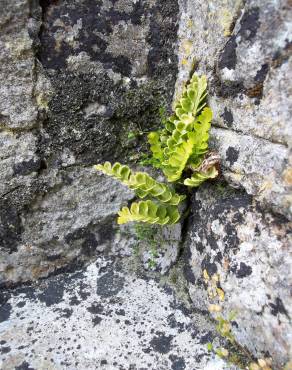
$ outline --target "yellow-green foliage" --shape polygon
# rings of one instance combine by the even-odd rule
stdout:
[[[203,172],[199,170],[201,164],[208,149],[209,130],[211,125],[212,115],[211,109],[207,107],[205,102],[206,96],[207,81],[205,76],[198,77],[195,73],[190,82],[185,88],[181,97],[175,105],[175,113],[166,121],[164,129],[149,134],[148,139],[153,156],[159,163],[159,165],[169,182],[174,182],[180,179],[184,170],[189,166],[195,172],[191,179],[183,184],[189,186],[197,186],[207,179],[216,177],[217,173],[215,167],[210,171]]]
[[[123,207],[118,213],[118,224],[122,224],[134,221],[150,223],[151,224],[157,224],[161,225],[172,224],[176,223],[179,219],[180,215],[176,206],[169,206],[159,205],[150,200],[135,202],[131,205],[130,209],[127,207]]]
[[[197,187],[201,184],[208,179],[217,177],[218,173],[215,167],[211,167],[207,172],[194,172],[194,173],[191,177],[184,180],[184,185],[191,187]]]
[[[95,168],[100,171],[119,180],[124,184],[134,191],[139,198],[143,199],[148,196],[155,198],[162,203],[166,203],[170,205],[178,205],[186,197],[183,195],[179,195],[173,191],[170,187],[165,184],[158,182],[145,172],[132,172],[130,168],[117,162],[113,166],[108,162],[106,162],[102,165],[96,165]]]
[[[148,139],[153,157],[152,161],[155,166],[161,169],[169,182],[179,182],[190,187],[196,187],[209,178],[215,178],[218,174],[213,157],[213,162],[207,159],[209,133],[212,117],[212,110],[206,106],[207,84],[206,76],[198,77],[195,73],[190,82],[184,89],[182,96],[175,105],[175,112],[170,118],[164,120],[164,128],[158,131],[149,133]],[[122,224],[133,221],[164,225],[177,223],[180,217],[178,206],[186,197],[178,194],[166,184],[158,182],[145,172],[132,172],[130,168],[117,162],[113,165],[108,162],[94,166],[96,169],[117,179],[134,191],[140,199],[151,198],[144,201],[135,202],[129,207],[124,207],[119,211],[118,223]],[[186,168],[192,172],[191,178],[180,181]]]

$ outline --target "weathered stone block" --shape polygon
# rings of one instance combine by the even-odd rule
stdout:
[[[115,236],[114,217],[120,206],[132,197],[128,191],[113,181],[102,179],[90,169],[92,165],[107,160],[131,161],[135,163],[139,159],[145,144],[140,133],[160,125],[160,108],[170,106],[177,67],[177,57],[174,50],[177,29],[178,5],[175,0],[160,1],[150,0],[141,2],[123,1],[31,1],[21,0],[12,2],[4,0],[0,17],[1,31],[0,45],[1,76],[0,99],[0,141],[1,145],[0,170],[2,181],[0,185],[0,218],[1,284],[16,283],[43,277],[64,267],[84,262],[109,245]],[[134,139],[128,139],[128,132],[135,132]]]
[[[216,185],[208,185],[204,186],[194,194],[192,203],[193,217],[190,223],[189,239],[185,253],[187,266],[186,271],[189,282],[189,290],[194,306],[198,309],[207,308],[211,304],[219,304],[222,309],[222,314],[226,317],[233,311],[237,313],[231,328],[238,342],[253,352],[256,357],[261,358],[266,352],[274,359],[274,366],[283,366],[288,360],[291,355],[291,325],[290,320],[292,303],[289,290],[292,282],[292,258],[290,249],[291,245],[291,227],[282,216],[276,216],[268,212],[263,212],[257,203],[243,191],[232,189],[224,182]],[[223,290],[225,296],[222,302],[217,295],[213,296],[209,289],[209,280],[204,279],[207,273],[210,278],[218,273],[219,278],[217,286]]]

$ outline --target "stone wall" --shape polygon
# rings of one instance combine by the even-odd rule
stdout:
[[[272,356],[275,368],[282,368],[291,356],[291,329],[292,303],[289,288],[292,282],[291,271],[291,187],[292,183],[291,152],[292,135],[291,116],[291,86],[288,82],[291,77],[291,6],[288,1],[251,0],[245,1],[180,1],[182,12],[179,30],[179,70],[176,90],[178,95],[184,80],[189,77],[189,71],[193,69],[208,75],[210,95],[209,101],[214,113],[211,146],[220,153],[222,164],[222,173],[220,181],[202,186],[192,195],[192,219],[189,223],[189,231],[185,251],[185,270],[189,283],[189,291],[196,309],[206,309],[211,304],[218,304],[224,317],[233,311],[237,312],[233,330],[239,343],[246,346],[257,357]],[[211,279],[213,275],[220,281],[216,284],[225,292],[224,301],[212,294]]]
[[[44,277],[63,268],[73,268],[110,246],[115,234],[114,225],[117,210],[131,198],[132,194],[118,184],[99,175],[91,168],[95,164],[106,160],[134,162],[139,159],[145,145],[141,132],[158,126],[160,122],[160,109],[171,104],[177,69],[177,57],[175,50],[179,7],[175,0],[160,1],[154,0],[134,2],[130,0],[108,1],[89,0],[63,1],[43,0],[39,2],[24,0],[10,1],[2,0],[1,4],[0,71],[1,82],[0,113],[0,174],[1,178],[0,191],[0,283],[7,285]],[[132,138],[128,138],[129,132],[135,133]]]
[[[222,160],[221,177],[218,181],[204,185],[192,194],[190,221],[183,228],[185,244],[182,258],[190,296],[194,310],[206,311],[209,304],[219,304],[224,315],[237,311],[233,326],[237,340],[257,357],[273,356],[275,368],[281,368],[291,355],[291,298],[288,293],[291,282],[291,240],[289,236],[292,176],[291,161],[291,86],[288,81],[291,76],[291,22],[291,2],[287,0],[214,0],[206,2],[194,0],[32,0],[1,0],[0,29],[0,177],[0,284],[5,287],[33,280],[66,270],[71,270],[93,259],[99,253],[110,250],[118,254],[127,254],[127,240],[116,232],[115,215],[120,206],[133,198],[133,194],[117,183],[97,174],[92,168],[93,163],[108,160],[124,160],[133,165],[140,159],[146,148],[142,133],[159,126],[161,108],[170,108],[174,93],[179,94],[183,84],[194,70],[207,75],[209,83],[209,103],[214,112],[211,146],[219,152]],[[225,292],[223,301],[209,294],[207,276],[211,279],[215,274],[218,286]],[[178,254],[173,246],[168,260],[172,263]],[[165,272],[170,264],[161,260],[161,269]]]

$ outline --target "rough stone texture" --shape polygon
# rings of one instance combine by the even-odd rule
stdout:
[[[13,292],[7,291],[2,298],[3,303],[0,313],[1,352],[0,365],[2,370],[19,369],[154,369],[161,370],[234,369],[225,365],[223,361],[206,350],[206,341],[212,340],[217,341],[212,326],[204,316],[192,313],[184,304],[176,299],[170,287],[160,287],[157,281],[129,274],[113,259],[98,258],[95,262],[89,265],[86,269],[70,274],[49,278],[37,285],[19,288]]]
[[[268,1],[264,0],[232,1],[225,0],[203,3],[199,1],[181,1],[182,14],[179,31],[179,71],[177,85],[177,95],[181,89],[182,82],[188,78],[193,64],[199,73],[206,73],[209,79],[210,91],[209,103],[214,113],[213,125],[223,127],[213,131],[213,145],[223,157],[223,176],[234,184],[245,188],[248,193],[255,196],[265,207],[269,207],[291,219],[291,153],[292,134],[291,127],[291,85],[287,82],[291,77],[291,8],[288,1]]]
[[[30,2],[25,0],[20,0],[16,3],[8,0],[1,0],[1,12],[0,27],[1,31],[0,40],[0,62],[1,66],[0,73],[1,82],[0,93],[0,128],[20,129],[32,127],[37,124],[38,116],[38,111],[35,100],[34,93],[36,79],[35,70],[35,59],[32,46],[34,41],[30,38],[29,31],[28,22],[30,15]]]
[[[13,283],[28,281],[51,273],[60,268],[85,261],[101,251],[110,250],[111,245],[115,232],[114,228],[117,211],[133,197],[133,193],[122,186],[117,182],[103,176],[98,175],[94,169],[72,167],[69,171],[57,173],[55,186],[47,192],[34,199],[33,204],[22,213],[21,228],[21,239],[17,248],[12,249],[13,245],[6,251],[2,252],[0,267],[2,281],[8,280]]]
[[[214,112],[211,148],[218,149],[222,160],[222,176],[226,182],[203,187],[195,192],[192,198],[193,220],[189,222],[185,253],[185,273],[189,282],[189,293],[196,310],[205,311],[210,303],[220,303],[225,316],[234,309],[238,312],[233,329],[238,341],[258,357],[273,356],[274,368],[280,368],[290,356],[291,302],[289,296],[291,257],[289,255],[288,219],[291,218],[291,0],[1,0],[0,29],[0,285],[8,286],[41,278],[66,269],[72,270],[95,259],[101,252],[129,257],[139,242],[131,229],[117,232],[114,219],[118,208],[127,203],[134,195],[115,182],[93,172],[92,165],[105,160],[128,162],[135,165],[146,146],[141,133],[160,126],[159,109],[169,108],[174,90],[178,94],[193,70],[206,74],[209,81],[209,102]],[[106,343],[105,352],[109,351],[104,322],[120,337],[136,337],[132,328],[128,332],[115,318],[100,321],[99,305],[92,308],[98,317],[89,328],[90,309],[93,303],[103,304],[108,310],[117,303],[109,298],[81,297],[82,292],[105,289],[109,282],[109,294],[125,288],[122,307],[131,317],[135,311],[145,315],[144,326],[153,336],[146,339],[164,352],[173,333],[166,324],[164,306],[173,308],[165,293],[152,282],[121,275],[106,275],[109,267],[102,272],[94,264],[82,275],[53,277],[33,288],[3,293],[11,299],[1,307],[4,319],[11,308],[12,322],[19,328],[18,338],[11,339],[11,349],[1,342],[3,359],[6,361],[13,354],[16,368],[39,368],[40,361],[50,361],[49,356],[39,359],[33,352],[49,351],[50,331],[57,324],[59,335],[53,359],[62,369],[72,357],[83,363],[91,360],[85,357],[87,351],[73,353],[72,345],[62,359],[57,349],[65,329],[67,337],[88,343],[84,338],[89,329],[92,347],[89,347],[89,354],[102,349],[97,345],[96,329]],[[221,365],[208,360],[202,346],[188,346],[191,335],[188,325],[176,336],[172,357],[163,352],[154,357],[159,368],[220,368]],[[139,256],[146,269],[166,273],[178,257],[180,230],[164,230],[162,237],[176,240],[167,246],[159,245],[154,267],[148,268],[153,259],[143,244]],[[218,272],[224,293],[224,302],[210,301],[208,281],[202,277],[204,270],[211,276]],[[21,324],[22,309],[33,330],[41,330],[43,339],[28,339],[29,335]],[[142,341],[139,350],[133,341],[133,352],[138,351],[136,364],[140,358],[147,362],[150,356]],[[152,316],[142,312],[152,298],[156,305]],[[160,343],[150,328],[156,326],[165,332]],[[72,335],[72,329],[79,320],[83,338]],[[190,313],[183,313],[182,322],[188,322]],[[70,280],[68,289],[63,291],[64,280]],[[149,283],[154,290],[143,296]],[[51,306],[63,311],[43,311]],[[92,275],[101,274],[97,284]],[[126,343],[118,348],[124,355]],[[60,326],[53,321],[61,315]],[[22,348],[24,339],[28,341],[27,348]],[[73,308],[68,307],[68,301],[73,300]],[[8,336],[7,320],[3,324]],[[31,351],[32,357],[27,358],[26,351]],[[79,292],[75,300],[74,286]],[[119,359],[123,367],[127,360]],[[83,289],[82,282],[89,286]]]
[[[190,237],[186,252],[189,276],[189,289],[194,305],[198,308],[219,303],[222,307],[223,314],[227,317],[229,313],[233,311],[237,313],[233,327],[238,342],[250,349],[256,356],[263,357],[266,352],[283,365],[291,355],[291,324],[290,320],[292,303],[289,289],[292,283],[292,254],[290,249],[292,240],[288,225],[283,217],[277,217],[267,212],[262,211],[249,195],[241,191],[235,190],[224,184],[219,184],[215,186],[206,186],[194,196],[193,207],[193,219],[191,223]],[[204,282],[203,275],[205,269],[210,277],[215,274],[219,274],[220,278],[219,286],[223,289],[225,296],[224,302],[220,302],[219,297],[210,297],[208,289],[208,283]],[[204,289],[197,289],[201,285]]]
[[[174,50],[176,40],[178,5],[175,0],[159,1],[155,0],[139,1],[80,0],[72,1],[38,1],[19,0],[1,2],[0,75],[2,83],[0,90],[0,175],[1,179],[0,190],[0,284],[11,284],[43,277],[63,267],[72,266],[87,260],[100,251],[115,238],[114,215],[120,206],[131,198],[126,189],[100,177],[91,170],[93,164],[107,160],[138,161],[145,143],[140,133],[157,126],[160,120],[159,111],[161,107],[168,107],[171,102],[177,67],[177,57]],[[128,139],[128,132],[133,132],[135,137]]]
[[[282,368],[291,356],[291,298],[289,290],[291,286],[291,240],[288,235],[292,228],[287,219],[291,219],[291,145],[292,141],[291,120],[291,60],[291,1],[285,0],[210,1],[206,2],[180,0],[181,14],[179,29],[179,70],[175,94],[180,93],[184,81],[188,79],[192,70],[207,74],[209,83],[209,103],[214,113],[213,126],[211,133],[211,146],[220,153],[222,164],[222,176],[227,183],[205,186],[197,190],[192,200],[193,218],[189,225],[189,237],[185,254],[186,267],[185,271],[189,281],[189,291],[195,306],[200,309],[218,301],[211,301],[207,291],[208,286],[202,277],[205,269],[210,276],[216,273],[220,274],[220,285],[225,293],[224,302],[220,302],[225,318],[233,310],[238,311],[233,330],[239,343],[243,344],[257,356],[272,355],[275,369]],[[234,191],[229,185],[239,189]]]
[[[114,238],[111,242],[111,254],[119,256],[136,256],[146,271],[155,271],[165,275],[170,269],[177,262],[179,253],[181,248],[181,236],[182,232],[181,228],[181,224],[161,227],[162,226],[150,226],[149,230],[153,236],[153,243],[152,247],[148,237],[139,238],[139,233],[132,224],[127,224],[125,225],[121,225],[117,231]],[[144,225],[140,226],[144,229]]]

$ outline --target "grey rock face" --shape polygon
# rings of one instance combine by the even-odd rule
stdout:
[[[224,184],[205,186],[196,193],[193,200],[193,216],[186,255],[188,264],[186,268],[189,284],[190,293],[195,306],[199,308],[218,303],[225,318],[232,312],[236,312],[233,330],[239,343],[246,346],[259,358],[267,351],[275,361],[275,365],[285,364],[291,355],[291,325],[290,321],[292,304],[289,288],[292,282],[291,268],[292,262],[290,247],[292,241],[289,232],[289,225],[284,218],[261,210],[257,203],[253,202],[252,198],[242,191],[235,190]],[[218,286],[225,292],[224,301],[220,300],[218,295],[213,296],[208,280],[203,278],[206,273],[211,277],[218,274],[219,278]]]
[[[237,313],[233,330],[239,343],[246,346],[259,358],[268,353],[273,359],[273,367],[281,369],[291,356],[291,299],[289,291],[291,284],[291,240],[289,234],[291,227],[288,221],[291,217],[291,127],[291,75],[291,7],[288,1],[234,1],[180,1],[181,13],[179,29],[179,67],[176,94],[180,93],[184,81],[189,78],[192,68],[207,75],[209,83],[209,103],[214,113],[213,126],[211,133],[211,147],[219,152],[221,158],[223,185],[214,183],[197,190],[192,200],[193,218],[189,225],[189,239],[185,256],[187,262],[186,275],[189,280],[189,291],[195,306],[200,308],[219,303],[225,319],[234,309]],[[223,303],[217,296],[211,300],[209,282],[203,279],[204,269],[210,277],[219,273],[220,285],[225,294]]]
[[[36,80],[35,69],[35,59],[33,49],[33,41],[30,36],[28,22],[31,9],[28,1],[24,0],[17,1],[17,4],[8,0],[3,0],[1,3],[1,16],[0,25],[1,29],[0,42],[0,59],[1,67],[0,76],[1,80],[0,97],[0,127],[8,129],[25,129],[33,127],[37,125],[38,117],[38,111],[35,100],[34,89]],[[37,24],[35,24],[36,32],[37,32]]]
[[[92,165],[106,160],[126,162],[135,165],[146,148],[142,133],[159,127],[161,107],[170,107],[174,90],[177,95],[193,70],[207,74],[209,83],[209,103],[214,113],[211,147],[219,152],[222,160],[222,182],[207,185],[194,192],[191,203],[193,216],[188,225],[185,267],[190,296],[196,309],[205,311],[209,304],[219,304],[225,317],[234,309],[237,313],[233,330],[238,341],[257,357],[272,356],[275,368],[281,368],[291,355],[291,300],[289,293],[291,264],[289,231],[291,215],[291,85],[287,82],[291,76],[291,9],[289,0],[214,0],[206,2],[194,0],[151,0],[139,1],[117,0],[82,0],[48,1],[2,0],[0,19],[0,179],[0,285],[7,286],[38,279],[66,269],[73,270],[105,253],[129,257],[138,241],[142,245],[140,257],[146,269],[166,273],[178,257],[180,229],[164,229],[162,238],[171,240],[165,249],[161,242],[155,259],[131,229],[116,230],[116,211],[133,199],[133,194],[116,182],[94,172]],[[194,354],[184,343],[192,340],[190,313],[182,314],[183,334],[166,325],[166,311],[177,309],[155,282],[123,275],[120,271],[110,272],[111,263],[99,261],[97,265],[92,264],[81,275],[70,275],[69,287],[65,292],[60,287],[68,276],[52,277],[38,287],[16,292],[4,300],[2,314],[4,318],[3,331],[11,345],[10,351],[4,342],[3,368],[39,366],[41,361],[34,354],[30,364],[24,354],[24,349],[7,326],[7,315],[11,309],[11,322],[35,353],[43,353],[44,367],[49,369],[47,352],[53,328],[52,323],[61,312],[60,326],[72,339],[80,340],[72,332],[77,318],[82,333],[89,329],[92,347],[85,347],[82,355],[71,348],[61,361],[56,347],[65,345],[60,333],[52,360],[65,368],[80,362],[88,369],[97,358],[100,368],[107,366],[103,354],[122,366],[131,360],[154,364],[147,348],[160,353],[153,357],[161,369],[225,368],[220,362],[211,362],[201,344],[196,344]],[[123,336],[136,337],[135,331],[120,325],[116,314],[101,321],[100,305],[118,307],[113,297],[126,297],[122,307],[132,319],[135,310],[146,321],[140,326],[147,334],[147,346],[138,338],[128,359],[115,360],[110,354],[104,325],[112,327]],[[21,322],[33,322],[33,330],[41,330],[42,338],[32,343]],[[209,285],[214,274],[224,294],[224,300],[219,300]],[[106,344],[103,349],[96,344],[97,332]],[[96,348],[104,352],[89,358],[83,357],[84,353],[95,353]],[[117,345],[117,354],[125,353],[126,347]],[[161,330],[151,334],[151,326],[160,326]],[[51,305],[59,311],[50,312]],[[142,311],[149,308],[151,315]],[[148,306],[153,301],[154,309]]]
[[[97,174],[95,170],[86,168],[82,169],[73,168],[63,173],[59,172],[54,187],[34,200],[33,205],[22,213],[21,224],[21,238],[17,250],[13,251],[9,250],[2,252],[1,268],[3,281],[17,282],[31,280],[44,276],[64,266],[68,267],[73,264],[78,264],[105,250],[109,251],[115,234],[116,214],[122,205],[133,198],[133,193],[116,182]]]
[[[12,293],[8,292],[2,297],[3,303],[0,319],[1,341],[1,369],[5,370],[23,367],[29,368],[64,369],[149,369],[167,370],[172,369],[192,370],[197,369],[233,369],[233,367],[226,366],[223,361],[206,350],[205,341],[217,339],[211,325],[204,316],[191,313],[182,302],[176,300],[170,287],[161,288],[155,280],[134,276],[121,269],[118,262],[110,259],[99,258],[84,270],[51,278],[37,285],[20,288]]]
[[[60,268],[86,261],[93,255],[104,249],[115,236],[115,215],[119,207],[133,197],[126,189],[109,180],[102,178],[91,170],[92,165],[106,160],[137,161],[145,144],[139,132],[159,126],[159,109],[171,103],[177,65],[177,57],[174,51],[177,27],[178,6],[175,0],[134,2],[130,1],[72,1],[56,2],[40,1],[41,7],[35,2],[21,0],[2,2],[0,52],[1,63],[0,134],[1,153],[0,158],[0,246],[1,253],[0,284],[10,284],[46,276]],[[134,138],[128,139],[129,132],[134,132]]]
[[[272,1],[250,0],[244,3],[240,1],[213,1],[205,4],[191,1],[181,2],[182,14],[179,31],[179,77],[177,83],[177,94],[179,94],[183,80],[188,78],[192,63],[200,73],[206,73],[209,79],[210,98],[209,102],[214,114],[213,124],[223,128],[213,131],[213,145],[219,152],[223,159],[223,176],[237,186],[244,187],[247,192],[257,198],[263,205],[291,218],[291,140],[292,136],[291,125],[291,85],[286,83],[291,77],[291,61],[289,47],[291,40],[291,9],[288,1],[276,2]]]

